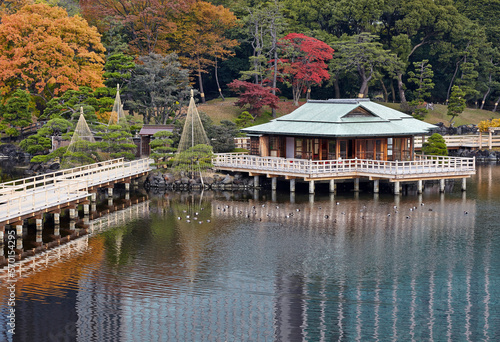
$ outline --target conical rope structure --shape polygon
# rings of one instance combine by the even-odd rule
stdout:
[[[99,155],[94,137],[87,123],[83,114],[83,107],[80,108],[81,113],[70,143],[64,155],[63,155],[61,164],[62,168],[69,168],[93,163],[99,160],[98,154]]]
[[[212,168],[211,160],[212,156],[212,147],[205,131],[194,100],[193,91],[191,91],[191,97],[183,130],[177,152],[174,158],[173,169],[175,173],[184,173],[184,175],[191,178],[199,177],[203,183],[203,175]]]

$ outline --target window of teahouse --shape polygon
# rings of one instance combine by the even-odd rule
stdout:
[[[300,139],[296,138],[295,141],[295,158],[299,158],[300,159],[302,158],[303,148],[303,139]]]
[[[336,140],[329,140],[328,145],[328,159],[331,160],[336,159]]]

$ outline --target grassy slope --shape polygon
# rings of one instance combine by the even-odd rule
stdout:
[[[222,120],[227,120],[234,121],[244,109],[242,109],[234,105],[236,98],[226,98],[226,100],[218,99],[209,101],[205,104],[199,104],[198,110],[205,113],[210,116],[214,123],[217,124]],[[500,112],[495,113],[491,111],[467,108],[460,116],[455,118],[454,125],[456,127],[460,125],[473,124],[477,124],[481,121],[494,118],[500,118]],[[433,110],[428,113],[425,121],[433,124],[441,122],[448,126],[450,118],[447,114],[447,106],[436,104]],[[286,100],[279,103],[280,108],[277,111],[277,116],[285,115],[291,112],[296,108],[291,100]],[[271,119],[270,115],[263,115],[257,120],[256,124],[265,122]],[[399,110],[399,103],[380,103],[395,109]],[[267,107],[263,109],[270,111]]]

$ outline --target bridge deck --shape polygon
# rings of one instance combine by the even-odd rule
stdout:
[[[151,160],[148,158],[127,162],[121,158],[113,160],[55,172],[48,174],[18,180],[0,184],[0,225],[7,224],[17,221],[32,214],[48,211],[70,203],[77,203],[87,198],[91,189],[108,184],[121,181],[140,176],[150,171]]]
[[[369,177],[375,179],[387,179],[391,181],[406,181],[424,179],[462,178],[475,174],[475,158],[469,158],[430,156],[419,156],[413,161],[387,161],[362,159],[328,160],[317,161],[300,159],[255,156],[251,155],[226,153],[228,154],[218,154],[213,161],[214,166],[220,170],[247,172],[251,175],[266,175],[270,177],[283,176],[287,178],[302,178],[306,180],[323,180],[345,178]]]

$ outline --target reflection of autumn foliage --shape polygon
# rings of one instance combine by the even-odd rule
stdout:
[[[38,300],[42,300],[46,297],[56,296],[61,297],[65,296],[68,288],[68,284],[73,284],[77,287],[81,277],[85,275],[85,270],[92,269],[100,269],[100,264],[104,259],[104,237],[95,237],[89,240],[89,248],[87,252],[83,254],[71,255],[61,258],[61,262],[51,265],[44,269],[25,278],[17,278],[16,287],[16,293],[22,294],[24,301],[34,297]],[[0,292],[0,298],[5,287]]]
[[[102,70],[104,63],[104,48],[100,41],[100,36],[95,27],[90,27],[85,20],[77,16],[69,17],[66,11],[58,7],[51,7],[42,3],[26,6],[14,14],[2,17],[2,21],[0,25],[0,86],[3,94],[9,93],[19,88],[27,88],[33,94],[47,101],[69,89],[76,89],[80,86],[88,86],[92,88],[102,86]]]

